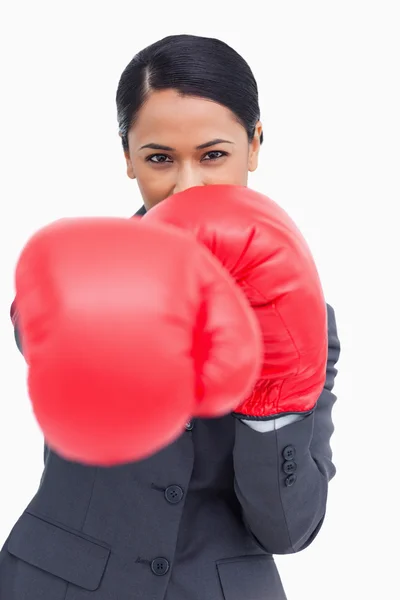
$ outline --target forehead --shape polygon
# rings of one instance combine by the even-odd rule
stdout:
[[[180,96],[175,90],[164,90],[166,91],[153,92],[140,110],[137,119],[130,132],[129,137],[133,142],[147,140],[171,145],[171,139],[192,139],[198,144],[217,137],[246,138],[246,132],[230,110],[221,105],[203,98],[184,96]]]

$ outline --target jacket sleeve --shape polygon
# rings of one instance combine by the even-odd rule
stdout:
[[[14,335],[16,344],[21,353],[22,353],[22,346],[20,333],[18,327],[18,316],[16,304],[16,300],[14,300],[11,306],[10,311],[10,317],[14,327]]]
[[[330,445],[330,439],[334,430],[332,419],[332,408],[337,398],[332,392],[337,371],[335,367],[340,355],[340,344],[337,334],[335,316],[332,307],[328,306],[328,357],[325,385],[313,413],[302,420],[267,433],[256,432],[238,419],[236,423],[236,437],[234,451],[235,491],[242,508],[243,518],[250,532],[263,549],[272,554],[286,554],[301,551],[313,541],[322,525],[326,510],[328,484],[335,474]]]

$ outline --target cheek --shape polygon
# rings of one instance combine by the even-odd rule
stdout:
[[[165,198],[169,194],[169,190],[174,181],[174,168],[158,169],[153,169],[145,163],[142,162],[134,165],[136,178],[138,186],[145,201],[147,200],[153,203]]]
[[[207,183],[240,185],[246,185],[248,176],[248,155],[244,152],[238,153],[229,157],[224,164],[219,167],[209,166],[204,169],[207,175]]]

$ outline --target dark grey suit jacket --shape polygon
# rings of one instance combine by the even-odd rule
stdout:
[[[333,309],[328,307],[329,329],[329,351],[326,384],[313,413],[302,420],[272,432],[258,433],[230,415],[220,419],[192,421],[182,436],[164,450],[141,462],[110,468],[94,468],[67,461],[45,447],[45,465],[38,491],[13,528],[0,553],[0,600],[282,600],[286,598],[272,555],[298,552],[311,544],[325,517],[328,483],[335,473],[330,445],[333,428],[331,413],[336,398],[332,392],[340,350]]]

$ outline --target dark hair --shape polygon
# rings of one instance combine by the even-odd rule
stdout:
[[[176,89],[182,95],[201,97],[218,103],[230,109],[246,130],[250,142],[253,138],[256,124],[260,117],[257,83],[247,62],[234,50],[225,43],[216,39],[190,35],[173,35],[165,38],[145,48],[136,55],[122,73],[119,83],[116,98],[119,129],[124,150],[128,151],[128,133],[149,93],[154,90]]]

